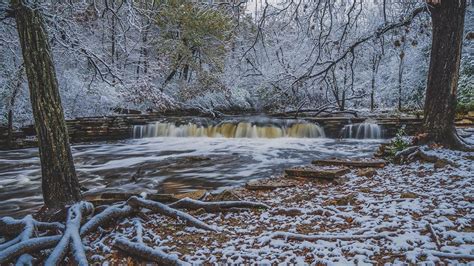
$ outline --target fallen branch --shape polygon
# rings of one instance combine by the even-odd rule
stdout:
[[[422,252],[427,255],[430,255],[443,258],[452,259],[453,259],[474,260],[474,255],[466,254],[460,254],[443,252],[437,251],[426,250]]]
[[[204,209],[207,212],[217,212],[230,209],[237,208],[241,209],[246,208],[252,208],[256,209],[260,208],[265,209],[271,208],[267,205],[262,203],[245,201],[233,201],[211,202],[205,202],[188,198],[184,198],[169,205],[170,207],[183,209],[190,210]]]
[[[285,232],[276,232],[264,237],[259,238],[262,245],[268,244],[272,239],[278,238],[282,238],[286,240],[309,241],[314,241],[321,240],[330,241],[341,240],[346,241],[355,240],[378,239],[388,238],[389,235],[386,233],[377,234],[361,235],[348,235],[350,234],[342,235],[308,235],[300,234]]]
[[[168,254],[158,249],[154,249],[147,246],[142,243],[136,243],[124,238],[120,237],[115,240],[114,247],[126,253],[139,257],[143,259],[157,263],[161,265],[191,265],[188,263],[180,260],[176,254]]]

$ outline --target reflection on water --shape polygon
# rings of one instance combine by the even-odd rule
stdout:
[[[312,159],[332,157],[362,157],[371,155],[381,141],[343,140],[343,141],[319,138],[279,138],[271,139],[249,138],[224,138],[190,137],[186,138],[170,137],[137,139],[118,142],[73,146],[73,153],[78,174],[82,186],[89,189],[88,193],[110,191],[175,193],[189,191],[195,189],[215,189],[242,184],[250,179],[266,177],[272,174],[279,174],[286,167],[310,163]],[[42,204],[39,160],[37,148],[12,151],[0,151],[0,216],[8,215],[21,216]]]

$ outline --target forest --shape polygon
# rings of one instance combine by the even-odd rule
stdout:
[[[101,264],[139,265],[280,264],[303,265],[408,264],[469,264],[474,262],[474,0],[430,0],[207,0],[4,0],[0,2],[0,265],[78,265]]]

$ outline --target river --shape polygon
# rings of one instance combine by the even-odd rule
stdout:
[[[249,180],[280,174],[285,168],[309,163],[315,159],[334,157],[366,157],[372,154],[383,140],[338,140],[323,138],[249,138],[197,137],[154,137],[104,143],[97,143],[86,145],[74,145],[72,149],[77,172],[82,186],[88,190],[86,193],[95,193],[109,191],[143,192],[154,193],[169,193],[184,192],[200,189],[216,190],[243,184]],[[40,164],[37,148],[0,152],[0,216],[8,215],[18,217],[30,212],[42,205]]]

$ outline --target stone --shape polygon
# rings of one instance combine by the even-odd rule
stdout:
[[[360,169],[357,171],[357,175],[361,176],[370,177],[368,178],[372,177],[377,174],[376,170],[372,168],[364,168],[366,169],[362,168],[364,169]]]
[[[206,195],[207,191],[208,190],[199,189],[201,190],[197,190],[189,192],[176,194],[175,193],[174,198],[178,199],[189,198],[197,200],[201,199]]]
[[[183,158],[188,161],[208,161],[212,159],[210,157],[200,156],[187,156]]]
[[[295,182],[291,180],[277,179],[257,179],[259,180],[254,180],[247,182],[245,187],[250,190],[272,190],[278,188],[293,187],[297,184]]]
[[[323,203],[323,205],[329,206],[328,205],[344,206],[351,205],[355,205],[358,203],[356,198],[356,194],[355,193],[344,196],[340,198],[329,200]]]
[[[239,201],[241,200],[235,193],[230,190],[225,190],[219,193],[209,195],[209,197],[205,198],[210,201]]]
[[[402,193],[400,196],[400,198],[418,198],[418,195],[414,193],[410,192],[404,192],[406,193]]]
[[[301,210],[293,208],[289,208],[291,209],[278,209],[272,213],[276,215],[289,216],[294,217],[303,215],[303,212]]]
[[[289,177],[297,177],[312,178],[316,178],[333,179],[344,175],[351,171],[346,167],[331,167],[333,168],[327,167],[301,167],[299,168],[285,169],[285,174]]]
[[[438,160],[434,163],[434,167],[435,169],[442,168],[446,167],[448,164],[446,161],[442,160]]]

